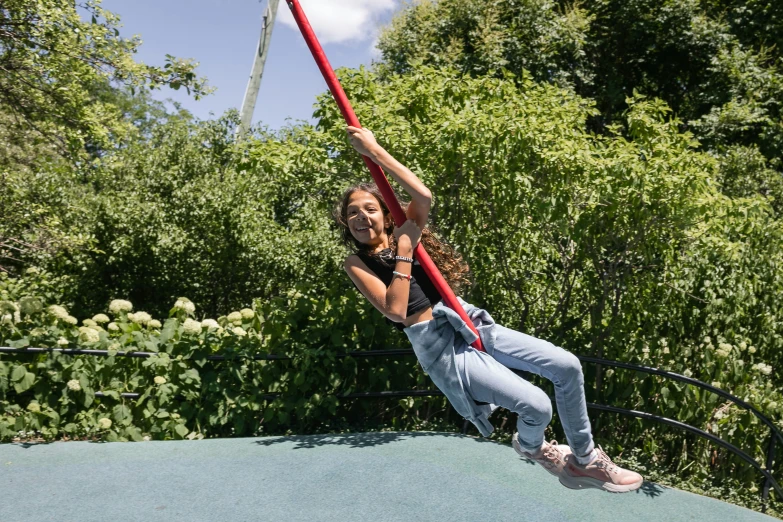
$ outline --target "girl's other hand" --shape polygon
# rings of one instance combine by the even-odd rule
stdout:
[[[411,250],[415,249],[420,240],[421,234],[422,233],[420,228],[414,220],[408,218],[402,226],[394,228],[394,235],[397,241],[398,247],[398,251],[400,246],[408,246],[409,244]],[[399,251],[397,255],[401,255]]]
[[[346,131],[349,137],[351,144],[357,152],[363,155],[371,157],[376,149],[379,147],[372,132],[365,128],[359,128],[351,126],[347,126]]]

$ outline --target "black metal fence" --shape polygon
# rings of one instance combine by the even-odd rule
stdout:
[[[783,434],[777,426],[757,409],[748,403],[725,391],[693,378],[660,369],[587,356],[576,356],[584,363],[607,366],[646,373],[685,383],[706,390],[730,401],[737,406],[751,413],[770,429],[765,465],[761,465],[753,457],[734,445],[716,436],[701,429],[676,420],[644,412],[600,404],[587,403],[588,408],[603,411],[612,412],[653,421],[687,431],[722,447],[739,457],[759,472],[765,478],[761,492],[762,509],[765,513],[770,489],[774,489],[783,500],[783,490],[778,482],[772,475],[777,443],[783,444]],[[336,395],[341,399],[415,397],[443,395],[439,390],[401,390],[399,391],[365,392]],[[27,354],[35,354],[57,352],[68,355],[109,356],[108,350],[44,348],[20,348],[0,347],[0,353]],[[404,357],[416,355],[409,349],[394,350],[355,351],[338,354],[337,357],[369,358],[380,357]],[[114,356],[143,358],[155,356],[157,352],[127,351],[116,351]],[[290,360],[291,357],[275,355],[258,354],[252,357],[253,360]],[[135,399],[141,395],[137,393],[121,393],[122,398]],[[228,359],[224,356],[212,355],[207,360],[219,361]],[[266,394],[265,399],[271,400],[281,394]],[[102,392],[96,392],[96,396],[103,396]]]

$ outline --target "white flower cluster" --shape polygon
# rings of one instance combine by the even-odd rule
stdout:
[[[220,329],[220,326],[218,322],[213,319],[204,319],[201,323],[202,327]]]
[[[241,324],[242,319],[242,315],[241,312],[237,312],[235,311],[230,313],[227,317],[227,321],[237,326]]]
[[[84,326],[88,327],[92,327],[97,326],[97,322],[91,319],[84,319],[82,322]]]
[[[754,370],[758,371],[763,374],[769,376],[772,372],[772,368],[771,366],[764,363],[756,363],[758,364],[754,364],[751,368]]]
[[[111,428],[113,422],[109,419],[104,417],[105,418],[100,418],[98,421],[98,427],[103,430]]]
[[[48,307],[48,312],[53,316],[58,319],[65,319],[69,315],[66,309],[59,305],[52,305]]]
[[[239,337],[242,337],[247,336],[247,332],[241,327],[237,326],[232,329],[232,332]]]
[[[151,315],[146,312],[140,311],[135,313],[130,313],[127,315],[128,319],[135,323],[139,324],[143,326],[148,324],[152,319]]]
[[[240,312],[242,318],[247,320],[252,319],[255,315],[254,311],[248,308],[243,308]]]
[[[92,328],[83,326],[79,328],[80,334],[80,339],[85,342],[92,343],[100,341],[99,332]]]
[[[202,329],[202,324],[199,322],[189,318],[184,321],[183,325],[183,329],[185,334],[193,335],[197,335],[201,333]]]
[[[57,340],[57,344],[60,346],[67,346],[69,343],[69,341],[63,337],[61,337]]]
[[[43,310],[43,305],[39,299],[32,297],[27,296],[20,299],[19,304],[19,308],[21,312],[26,315],[31,315],[39,313]]]
[[[0,314],[4,315],[8,314],[12,315],[13,313],[18,311],[19,309],[16,304],[10,301],[2,300],[4,301],[0,301]]]
[[[160,321],[153,319],[154,320],[150,320],[147,326],[150,328],[154,328],[158,329],[162,327],[162,325]]]
[[[96,314],[92,319],[95,323],[100,324],[102,324],[110,322],[110,320],[108,316],[104,314]]]
[[[110,331],[119,331],[119,327],[116,323],[112,322],[111,322],[107,325],[107,329]]]
[[[72,379],[67,382],[67,386],[69,390],[75,391],[79,391],[82,389],[79,381],[75,379]]]
[[[133,308],[132,303],[126,300],[117,299],[110,302],[109,311],[115,315],[117,315],[124,311],[125,312],[130,312]]]
[[[155,376],[154,379],[154,383],[158,385],[161,385],[166,383],[167,381],[165,377],[161,376]]]
[[[722,342],[718,344],[718,348],[715,353],[720,357],[725,358],[731,354],[733,347],[732,345],[727,343]]]
[[[184,311],[188,314],[193,314],[195,311],[195,305],[187,298],[181,297],[175,302],[174,308],[180,309]]]

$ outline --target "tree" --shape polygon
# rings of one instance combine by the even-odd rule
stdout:
[[[124,39],[118,35],[119,16],[101,8],[98,0],[79,3],[67,0],[8,0],[0,6],[0,106],[5,116],[1,121],[11,134],[32,130],[52,141],[62,154],[80,155],[87,141],[106,147],[112,135],[122,137],[130,131],[129,122],[123,119],[119,108],[102,94],[111,86],[127,86],[130,90],[154,89],[166,86],[176,89],[184,87],[198,98],[208,92],[205,80],[195,76],[195,62],[177,59],[168,55],[164,67],[149,66],[134,61],[133,56],[141,42],[138,38]]]
[[[736,157],[735,147],[758,151],[765,158],[763,170],[780,176],[783,141],[780,101],[783,97],[783,74],[780,70],[781,47],[776,45],[782,31],[778,3],[760,1],[634,0],[599,0],[581,5],[543,0],[443,0],[436,2],[425,0],[406,8],[379,39],[385,71],[404,74],[413,64],[452,65],[472,75],[502,76],[505,68],[520,77],[526,69],[534,79],[568,87],[581,96],[595,100],[598,112],[587,121],[592,129],[605,134],[615,124],[623,122],[627,108],[626,100],[636,92],[663,99],[681,121],[707,148],[722,157]],[[755,191],[775,201],[783,201],[778,182],[757,184]]]

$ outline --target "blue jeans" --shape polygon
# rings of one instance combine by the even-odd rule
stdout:
[[[517,426],[519,442],[523,449],[534,453],[540,448],[544,440],[545,429],[552,417],[552,407],[550,399],[544,391],[509,370],[511,368],[536,374],[552,381],[554,385],[557,408],[568,443],[574,454],[582,456],[590,453],[594,447],[584,391],[584,379],[580,362],[576,356],[553,344],[496,324],[496,337],[493,349],[487,354],[479,352],[483,357],[459,358],[465,363],[456,365],[466,390],[474,401],[495,404],[518,414]],[[473,350],[469,346],[462,349]]]

